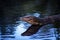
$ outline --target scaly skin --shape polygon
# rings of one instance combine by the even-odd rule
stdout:
[[[25,36],[29,36],[35,34],[39,29],[41,27],[44,25],[49,24],[53,24],[58,23],[60,27],[60,14],[58,15],[48,16],[44,18],[38,18],[34,16],[25,16],[20,18],[20,20],[26,21],[27,22],[31,24],[32,24],[32,26],[28,28],[25,32],[20,35]]]

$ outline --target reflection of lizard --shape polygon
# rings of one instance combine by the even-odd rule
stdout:
[[[26,21],[27,22],[31,24],[32,24],[32,26],[28,28],[25,32],[20,35],[25,36],[29,36],[35,34],[39,29],[41,27],[44,25],[49,24],[53,24],[58,23],[60,26],[60,13],[59,15],[55,15],[46,17],[44,18],[40,18],[40,19],[34,16],[25,16],[20,18],[20,20]]]

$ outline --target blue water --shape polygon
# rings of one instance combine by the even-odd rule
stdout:
[[[21,24],[14,28],[16,29],[16,31],[14,31],[14,35],[10,35],[10,36],[14,36],[15,38],[10,38],[8,37],[8,38],[2,38],[0,37],[0,39],[3,39],[3,40],[56,40],[56,33],[55,32],[56,32],[56,29],[55,28],[52,28],[53,25],[52,24],[48,24],[48,25],[43,26],[42,28],[39,29],[39,31],[35,34],[31,36],[21,36],[21,33],[22,33],[27,30],[27,28],[25,28],[24,24],[21,23]],[[9,35],[3,35],[3,36],[9,36]],[[30,24],[28,24],[30,26]],[[2,36],[2,35],[1,36]]]

